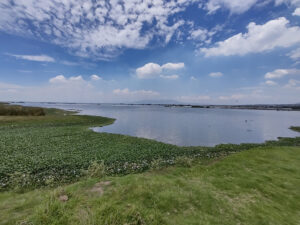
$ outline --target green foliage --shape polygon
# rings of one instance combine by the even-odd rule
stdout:
[[[30,175],[30,174],[23,173],[19,172],[14,172],[14,173],[10,175],[9,184],[12,187],[17,191],[21,191],[26,189],[30,187],[31,187],[32,183],[32,179]]]
[[[187,167],[191,167],[193,163],[193,158],[188,157],[184,156],[180,156],[182,157],[177,157],[175,160],[175,164],[180,166]]]
[[[297,127],[294,126],[290,127],[290,129],[296,131],[296,132],[300,132],[300,127]]]
[[[151,162],[150,167],[152,170],[159,170],[165,167],[166,167],[166,163],[163,159],[159,158],[157,159],[155,159]]]
[[[102,161],[99,163],[95,161],[93,162],[92,162],[90,166],[88,168],[88,174],[90,177],[97,178],[101,178],[105,176],[106,174],[106,168],[104,162]]]
[[[0,116],[45,116],[45,112],[43,108],[37,107],[27,107],[15,105],[11,105],[5,104],[1,103],[3,104],[0,104]]]

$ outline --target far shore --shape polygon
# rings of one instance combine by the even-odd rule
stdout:
[[[255,110],[265,110],[286,111],[300,111],[300,103],[294,104],[259,104],[237,105],[225,105],[203,104],[184,104],[178,103],[170,104],[162,103],[164,104],[156,103],[82,103],[62,102],[33,102],[36,103],[45,103],[50,105],[53,104],[68,104],[72,105],[79,104],[95,104],[99,105],[104,104],[123,105],[136,106],[153,106],[174,107],[184,107],[195,108],[216,109],[236,109]],[[8,102],[6,103],[15,104],[23,104],[28,102],[20,101],[18,102]]]

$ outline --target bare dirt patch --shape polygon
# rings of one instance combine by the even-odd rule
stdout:
[[[97,193],[98,195],[102,195],[104,192],[104,187],[109,186],[111,183],[111,181],[101,181],[103,182],[96,183],[92,189],[91,188],[90,192]]]
[[[60,197],[59,195],[59,199],[61,202],[65,202],[68,201],[69,197],[66,195],[61,195]]]

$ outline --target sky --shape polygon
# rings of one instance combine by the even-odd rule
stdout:
[[[265,104],[300,103],[300,0],[131,0],[0,0],[0,101],[29,101],[103,103],[136,103],[140,102],[202,104]]]

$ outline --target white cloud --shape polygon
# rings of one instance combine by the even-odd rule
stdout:
[[[131,93],[130,92],[128,88],[124,88],[126,89],[117,89],[113,90],[114,95],[115,94],[119,94],[124,95],[125,93],[126,95]]]
[[[288,55],[291,59],[296,60],[300,59],[300,48],[298,48],[294,50],[289,53],[288,54]]]
[[[137,78],[142,79],[150,79],[159,77],[167,79],[176,79],[180,76],[176,75],[172,75],[162,74],[164,71],[165,70],[178,70],[184,68],[184,63],[169,63],[163,64],[161,67],[159,64],[153,63],[148,63],[143,66],[136,69],[136,74]]]
[[[190,32],[190,36],[189,38],[193,40],[204,41],[208,38],[208,31],[207,29],[203,29],[199,28],[200,29],[191,30]]]
[[[285,88],[295,88],[300,90],[300,81],[298,80],[290,79],[286,85],[285,84]]]
[[[219,96],[219,99],[222,100],[228,101],[229,100],[238,100],[242,99],[246,97],[244,94],[234,94],[230,96]]]
[[[89,0],[54,0],[50,1],[38,0],[2,0],[0,3],[0,30],[4,32],[38,39],[65,47],[77,55],[102,59],[109,59],[121,53],[123,49],[127,48],[140,49],[147,47],[152,40],[161,40],[156,43],[162,45],[168,43],[177,31],[179,27],[185,23],[182,19],[174,17],[170,21],[170,17],[186,9],[186,7],[200,0],[175,0],[165,1],[157,0],[153,1],[131,0],[130,1],[120,0],[95,1]]]
[[[239,14],[244,12],[248,10],[258,2],[258,0],[242,0],[244,1],[238,0],[209,0],[207,4],[206,3],[206,8],[209,12],[210,14],[213,13],[219,9],[224,8],[225,8],[229,9],[231,13],[235,13]]]
[[[136,69],[136,73],[138,78],[141,79],[145,79],[154,78],[158,76],[162,71],[162,69],[160,65],[155,63],[148,63],[143,66],[139,68]]]
[[[133,96],[146,97],[153,97],[161,95],[157,92],[149,90],[141,90],[131,91],[127,88],[123,89],[117,89],[113,90],[113,93],[117,95]]]
[[[161,78],[166,79],[174,80],[179,78],[179,75],[160,75]]]
[[[265,75],[265,79],[276,79],[281,78],[285,76],[292,75],[300,74],[300,70],[296,69],[277,69],[271,72],[266,73]]]
[[[57,101],[66,102],[99,102],[105,98],[102,92],[94,88],[90,83],[79,78],[79,76],[67,78],[63,75],[59,75],[49,80],[49,83],[43,85],[35,86],[22,86],[6,84],[2,85],[0,83],[0,99],[4,101],[52,101],[59,102]]]
[[[282,4],[288,4],[294,6],[300,6],[300,0],[275,0],[275,4],[276,6]]]
[[[223,73],[219,72],[213,72],[209,74],[209,76],[215,78],[222,77],[223,75]]]
[[[300,16],[300,8],[296,8],[292,15],[296,16]]]
[[[229,10],[231,14],[239,14],[243,13],[247,11],[253,7],[258,7],[263,6],[266,4],[271,3],[269,2],[273,0],[242,0],[244,1],[238,0],[210,0],[206,3],[205,7],[209,14],[212,14],[221,9],[227,9]],[[295,6],[300,6],[300,0],[274,0],[276,6],[280,5],[281,4],[289,4]]]
[[[50,83],[63,83],[67,82],[67,80],[63,75],[59,75],[50,79],[49,80]]]
[[[70,77],[69,80],[72,81],[84,81],[82,77],[83,76],[73,76],[75,77]]]
[[[40,102],[44,101],[48,102],[52,101],[59,102],[88,102],[86,103],[94,102],[99,103],[104,102],[108,103],[117,102],[128,102],[156,99],[160,98],[160,93],[155,91],[142,89],[140,90],[129,90],[128,88],[114,89],[115,83],[97,83],[97,87],[93,85],[96,84],[90,80],[85,80],[80,76],[76,76],[66,77],[62,75],[58,75],[58,76],[51,78],[47,84],[35,86],[24,86],[2,83],[0,81],[0,101],[36,101]]]
[[[213,36],[222,30],[223,30],[224,26],[225,25],[217,25],[210,30],[208,30],[204,28],[194,27],[194,23],[193,23],[190,25],[191,29],[189,32],[189,36],[186,38],[189,40],[193,40],[198,47],[199,47],[205,44],[210,44],[212,41]]]
[[[173,70],[176,70],[184,68],[185,64],[184,66],[184,63],[167,63],[163,65],[160,67],[163,69]]]
[[[229,38],[224,41],[218,42],[215,47],[207,48],[201,48],[200,52],[204,53],[206,57],[225,55],[223,56],[240,55],[244,55],[250,53],[256,53],[268,51],[273,49],[277,47],[289,47],[295,44],[300,43],[300,27],[296,26],[289,26],[289,22],[286,18],[282,17],[277,19],[271,20],[266,23],[262,25],[258,25],[252,22],[247,26],[249,32],[245,33],[240,33]]]
[[[269,86],[273,86],[277,85],[277,83],[271,80],[268,80],[264,83]]]
[[[45,55],[20,55],[10,54],[6,54],[14,57],[16,57],[18,59],[29,60],[29,61],[46,62],[55,62],[55,59],[49,56]]]
[[[80,76],[72,76],[68,78],[67,78],[63,75],[56,75],[58,76],[49,79],[49,82],[53,84],[70,83],[74,83],[72,84],[76,83],[81,82],[86,82],[82,77],[82,76],[78,75]]]
[[[192,77],[191,75],[190,80],[195,81],[197,80],[197,78],[193,76]]]
[[[197,96],[181,96],[176,99],[176,100],[187,103],[201,103],[206,102],[212,99],[211,98],[211,97],[207,95],[199,95]]]
[[[167,1],[157,0],[108,0],[104,1],[82,0],[54,0],[50,1],[38,0],[2,0],[0,3],[0,31],[12,34],[35,38],[40,40],[67,48],[70,52],[80,56],[108,60],[120,54],[123,50],[128,48],[135,49],[142,49],[147,48],[149,44],[162,46],[170,42],[171,39],[179,34],[190,21],[185,21],[180,17],[175,15],[185,10],[189,6],[195,3],[205,5],[210,14],[219,9],[224,8],[229,9],[231,13],[242,13],[255,6],[272,0],[208,0],[206,4],[201,0],[171,0]],[[192,27],[192,30],[186,30],[192,40],[203,41],[208,44],[215,31],[202,28],[196,28]],[[288,3],[296,6],[300,0],[275,0],[277,4]],[[66,66],[75,64],[66,62]]]
[[[94,81],[100,80],[103,79],[99,76],[95,74],[93,75],[92,76],[91,74],[90,79]]]

